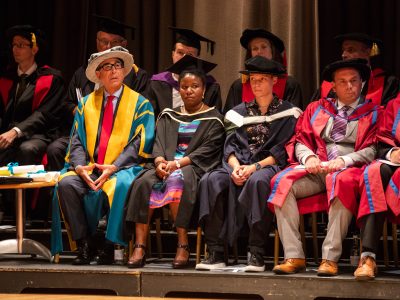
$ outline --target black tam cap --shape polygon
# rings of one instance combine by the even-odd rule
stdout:
[[[43,46],[46,38],[44,32],[36,28],[31,25],[17,25],[8,29],[6,33],[7,37],[11,43],[12,39],[17,35],[21,36],[30,41],[32,45],[38,45],[38,47]]]
[[[262,56],[256,56],[246,60],[245,65],[245,70],[240,71],[238,72],[246,75],[258,73],[256,74],[269,74],[277,76],[281,76],[285,74],[286,74],[286,70],[284,66],[281,64],[275,61],[266,58]]]
[[[131,29],[131,35],[132,39],[134,39],[135,27],[128,25],[125,24],[109,17],[97,15],[98,14],[94,14],[92,15],[96,18],[97,24],[97,31],[103,31],[110,34],[115,34],[125,38],[125,29]]]
[[[254,29],[246,29],[244,30],[240,39],[240,42],[243,48],[248,49],[248,45],[251,40],[255,38],[264,38],[268,40],[272,43],[273,43],[275,47],[279,52],[284,52],[285,48],[283,41],[278,37],[270,32],[264,29],[260,28],[256,28]]]
[[[184,71],[193,71],[195,70],[200,71],[205,73],[205,74],[209,72],[217,66],[217,64],[212,63],[192,56],[190,55],[186,55],[178,61],[167,69],[167,71],[169,71],[173,73],[178,74],[182,73]]]
[[[176,43],[181,43],[187,46],[192,47],[198,49],[200,55],[201,47],[200,41],[201,42],[202,41],[207,43],[207,53],[209,50],[212,56],[214,53],[215,42],[207,38],[200,35],[192,30],[188,29],[173,27],[169,27],[173,32],[179,35],[176,39]]]
[[[358,58],[354,59],[344,60],[341,60],[337,61],[330,64],[325,67],[323,72],[322,75],[323,80],[328,81],[333,81],[333,76],[335,72],[336,71],[340,69],[347,68],[352,68],[356,69],[359,73],[363,81],[364,81],[368,80],[371,72],[371,70],[368,64],[367,60]]]
[[[369,47],[372,47],[374,43],[378,45],[380,47],[382,47],[383,42],[380,40],[372,37],[364,33],[352,32],[354,33],[349,33],[338,35],[334,38],[337,42],[342,43],[346,40],[351,40],[358,41],[363,43]]]

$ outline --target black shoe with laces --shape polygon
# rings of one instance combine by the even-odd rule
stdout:
[[[244,269],[245,272],[261,272],[265,271],[265,265],[264,260],[262,255],[257,253],[258,254],[249,252],[248,254],[248,258],[247,265]]]
[[[77,256],[72,262],[73,265],[89,265],[94,255],[94,252],[90,244],[90,242],[86,239],[82,239],[78,241],[77,240],[78,248],[78,254]]]
[[[224,260],[224,256],[223,252],[212,251],[208,253],[208,257],[204,260],[203,260],[198,264],[196,266],[196,270],[212,270],[226,267],[226,264]]]

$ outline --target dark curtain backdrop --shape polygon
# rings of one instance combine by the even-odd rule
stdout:
[[[364,32],[382,40],[384,44],[382,54],[379,59],[382,66],[390,73],[399,76],[400,74],[400,9],[400,1],[396,0],[337,0],[333,1],[327,0],[319,0],[319,7],[320,61],[321,72],[324,66],[330,62],[341,58],[340,46],[333,41],[334,36],[342,33],[351,32]]]

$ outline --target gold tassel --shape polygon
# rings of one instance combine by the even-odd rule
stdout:
[[[31,34],[32,38],[31,38],[33,46],[34,47],[38,46],[37,45],[37,42],[35,34],[32,32]]]
[[[380,51],[378,46],[377,43],[373,43],[372,48],[371,46],[370,57],[371,57],[379,55]]]
[[[249,76],[244,74],[243,73],[241,79],[242,77],[242,84],[246,83],[248,79]]]

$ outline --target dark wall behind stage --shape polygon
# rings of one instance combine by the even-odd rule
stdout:
[[[48,46],[44,59],[46,63],[62,71],[68,83],[75,69],[84,63],[90,54],[95,51],[96,24],[92,14],[106,15],[120,20],[137,28],[134,41],[128,34],[129,50],[134,54],[135,62],[151,74],[157,72],[170,64],[171,60],[170,56],[173,43],[173,38],[167,27],[172,25],[187,27],[192,27],[194,16],[201,13],[198,8],[202,6],[195,0],[89,0],[1,0],[0,5],[0,68],[4,69],[10,59],[8,43],[5,38],[5,31],[8,27],[18,24],[31,24],[44,30],[48,37]],[[318,5],[320,70],[328,63],[340,58],[340,47],[333,42],[333,37],[338,34],[353,31],[362,31],[382,39],[385,45],[383,58],[382,62],[385,68],[396,75],[400,75],[400,59],[397,54],[400,50],[400,40],[397,36],[400,32],[400,1],[394,0],[315,0]],[[252,1],[252,5],[260,5],[260,10],[271,4],[278,5],[289,0]],[[239,45],[235,45],[230,51],[242,51]],[[307,100],[311,95],[311,91],[306,91],[304,96]],[[259,27],[265,26],[266,21],[260,21]],[[262,15],[257,15],[257,20],[262,20]],[[304,82],[308,78],[297,78]],[[217,25],[219,20],[213,20]],[[308,65],[306,60],[302,65]],[[248,3],[244,0],[244,6]]]

